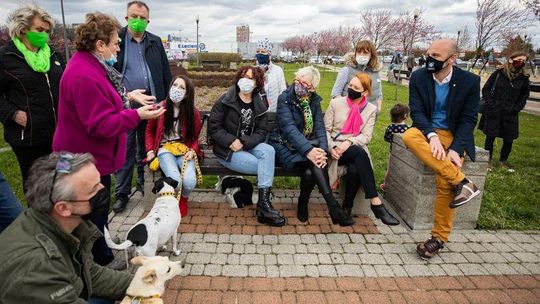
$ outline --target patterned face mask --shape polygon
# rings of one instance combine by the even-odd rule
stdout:
[[[169,92],[169,97],[175,104],[179,103],[184,99],[185,95],[185,90],[180,89],[176,87],[171,87],[170,91]]]
[[[300,83],[295,83],[295,92],[297,96],[301,98],[307,96],[309,93],[308,89],[303,85]]]

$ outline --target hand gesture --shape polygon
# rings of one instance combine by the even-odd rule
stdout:
[[[142,94],[146,91],[142,89],[137,89],[130,92],[129,93],[130,100],[132,100],[138,103],[143,106],[147,105],[151,105],[155,102],[156,98],[156,97],[150,95]]]
[[[154,119],[162,115],[166,111],[165,109],[160,107],[156,108],[155,105],[151,104],[153,105],[146,105],[137,109],[137,111],[141,120],[145,120]]]

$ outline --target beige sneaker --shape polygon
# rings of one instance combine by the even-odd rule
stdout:
[[[467,179],[464,179],[461,183],[454,187],[454,192],[455,194],[454,199],[449,206],[451,208],[455,208],[460,206],[468,202],[478,195],[480,191],[476,185]]]

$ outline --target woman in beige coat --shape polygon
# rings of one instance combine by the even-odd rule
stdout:
[[[348,86],[348,96],[335,98],[331,101],[324,118],[331,158],[329,170],[330,182],[333,188],[337,188],[340,176],[347,174],[343,207],[350,216],[354,199],[360,187],[363,186],[366,199],[370,200],[373,214],[387,225],[398,225],[399,221],[392,216],[386,209],[378,196],[376,189],[374,175],[367,146],[371,140],[376,118],[377,106],[366,102],[371,93],[371,79],[367,73],[358,73],[353,77]]]

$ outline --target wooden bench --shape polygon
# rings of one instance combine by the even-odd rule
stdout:
[[[201,64],[203,67],[204,68],[221,68],[222,66],[222,65],[221,61],[213,60],[205,60],[201,62]]]
[[[229,175],[238,175],[249,176],[249,174],[242,174],[224,167],[219,162],[217,156],[215,156],[212,150],[211,141],[208,141],[209,136],[208,131],[208,121],[210,113],[209,111],[201,111],[202,127],[201,134],[199,138],[199,144],[205,156],[203,160],[199,163],[203,176],[212,175],[222,176]],[[150,209],[155,199],[155,195],[151,192],[153,180],[158,178],[157,176],[162,173],[159,171],[154,173],[149,170],[148,167],[145,167],[145,196],[144,198],[146,209]],[[361,189],[356,197],[352,214],[367,214],[369,211],[369,202],[365,200]],[[277,165],[274,170],[274,176],[278,177],[282,176],[293,177],[298,177],[301,175],[296,171],[288,171]],[[269,130],[271,130],[275,124],[276,117],[276,113],[268,112],[268,121]],[[341,183],[342,186],[339,190],[339,202],[341,202],[344,195],[344,190],[343,183]]]
[[[404,79],[409,80],[410,76],[411,73],[407,70],[402,70],[394,69],[393,72],[394,77],[397,81],[398,77],[400,79]]]
[[[530,91],[533,92],[540,92],[540,83],[530,83]]]

